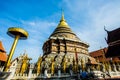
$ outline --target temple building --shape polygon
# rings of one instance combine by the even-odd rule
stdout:
[[[64,18],[64,14],[63,13],[60,21],[57,27],[53,32],[48,39],[43,45],[43,53],[41,65],[42,68],[41,69],[47,68],[48,72],[53,72],[53,74],[54,74],[56,70],[53,70],[58,68],[60,67],[63,73],[64,72],[69,72],[69,70],[67,70],[71,67],[69,66],[76,67],[74,66],[78,67],[78,66],[82,68],[85,68],[86,66],[86,62],[87,64],[89,60],[93,62],[96,62],[94,58],[90,57],[88,53],[88,49],[89,45],[78,38],[76,34],[71,30],[70,26],[69,26]],[[52,67],[51,64],[52,66],[53,64],[53,68],[49,68],[51,67],[50,66]],[[75,69],[78,70],[78,69],[79,68]],[[38,62],[39,64],[39,61]]]
[[[91,56],[95,58],[97,61],[98,59],[100,63],[107,62],[120,62],[120,57],[118,56],[119,57],[106,58],[105,54],[107,53],[108,47],[107,49],[106,47],[95,51],[93,51],[89,53],[90,55]]]
[[[108,35],[106,41],[108,45],[108,49],[105,56],[108,57],[114,57],[119,56],[120,58],[120,53],[119,55],[120,51],[120,28],[117,28],[117,29],[110,31],[106,30],[106,31]]]
[[[119,60],[116,64],[115,62],[110,63],[111,59],[111,58],[106,59],[104,53],[108,49],[103,49],[96,51],[94,51],[89,54],[89,53],[88,49],[89,45],[88,43],[84,42],[79,38],[77,36],[71,29],[69,25],[67,23],[64,17],[64,15],[63,13],[59,23],[56,28],[46,41],[44,43],[42,48],[43,50],[43,55],[41,56],[39,56],[38,61],[35,63],[30,63],[31,57],[30,59],[26,53],[25,53],[16,58],[12,61],[10,66],[8,70],[10,77],[9,75],[8,79],[16,80],[19,79],[19,80],[23,79],[28,80],[43,80],[47,78],[47,79],[54,80],[70,80],[72,79],[77,80],[82,79],[85,80],[86,80],[89,78],[91,80],[97,79],[95,80],[101,79],[120,78],[120,65]],[[81,75],[84,73],[87,73],[87,79],[82,78],[80,79]],[[5,79],[4,77],[0,77],[0,79]],[[5,74],[7,73],[2,73]]]
[[[98,62],[104,64],[106,68],[112,68],[110,69],[113,71],[115,70],[120,71],[120,57],[118,56],[119,57],[106,58],[106,56],[105,56],[107,52],[108,48],[102,48],[104,49],[100,49],[89,53],[90,55],[91,56],[95,58]],[[109,66],[110,67],[108,67],[108,66]],[[114,68],[115,68],[115,69],[114,70]]]
[[[1,40],[0,43],[0,72],[2,68],[7,60],[7,55],[5,50],[3,46]]]

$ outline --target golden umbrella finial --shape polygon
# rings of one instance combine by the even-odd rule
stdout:
[[[15,38],[12,46],[8,57],[7,60],[6,64],[5,65],[4,71],[7,71],[10,65],[11,60],[15,50],[17,43],[19,39],[27,39],[28,35],[27,31],[25,31],[25,30],[21,28],[11,27],[10,29],[9,27],[7,34],[8,32],[8,36],[9,35],[14,38]]]

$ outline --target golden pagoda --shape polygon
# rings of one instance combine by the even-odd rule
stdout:
[[[82,60],[83,60],[85,64],[82,64],[83,65],[85,66],[88,61],[89,58],[91,58],[88,53],[88,49],[89,45],[86,43],[80,40],[77,36],[71,29],[69,25],[67,23],[64,17],[64,15],[63,13],[60,21],[57,27],[53,32],[48,39],[43,45],[43,60],[41,64],[42,69],[43,69],[47,68],[49,73],[51,70],[51,68],[45,66],[45,65],[50,66],[51,66],[52,62],[51,62],[54,58],[54,69],[57,69],[59,64],[60,65],[61,65],[62,72],[64,72],[64,66],[61,64],[64,64],[66,61],[66,70],[69,69],[70,65],[74,66],[73,63],[73,59],[78,59],[76,60],[77,66],[81,66],[81,59]],[[77,52],[77,57],[76,55]]]

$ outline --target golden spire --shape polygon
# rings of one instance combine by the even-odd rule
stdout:
[[[62,10],[62,16],[60,22],[63,21],[65,21],[64,16],[64,12]]]
[[[62,10],[62,15],[59,25],[58,23],[58,27],[69,27],[64,18],[64,12]]]

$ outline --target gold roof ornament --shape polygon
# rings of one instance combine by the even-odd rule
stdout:
[[[65,27],[69,28],[68,24],[67,24],[65,19],[64,18],[64,13],[62,11],[62,16],[60,22],[57,27]]]

